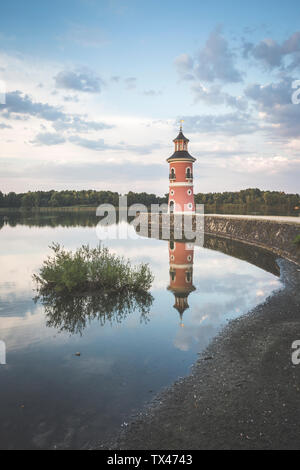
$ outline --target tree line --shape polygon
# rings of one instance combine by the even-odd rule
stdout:
[[[120,194],[118,192],[106,191],[84,190],[79,191],[71,190],[58,191],[52,190],[50,191],[40,191],[21,193],[10,192],[6,195],[0,191],[0,208],[7,208],[30,209],[45,207],[53,208],[79,206],[97,206],[104,203],[108,203],[118,207]],[[290,208],[300,207],[300,198],[299,194],[287,194],[283,192],[275,191],[263,191],[251,188],[235,192],[209,193],[201,193],[195,194],[195,202],[199,204],[212,205],[218,206],[226,204],[243,205],[253,205],[259,207],[263,205],[270,206],[284,206]],[[126,195],[128,199],[128,205],[139,203],[149,207],[153,204],[160,204],[168,202],[168,194],[161,197],[154,194],[149,194],[145,192],[137,193],[131,191]]]
[[[300,206],[300,194],[286,194],[285,192],[273,191],[262,191],[256,188],[249,188],[251,189],[241,190],[237,192],[209,193],[206,194],[202,193],[195,194],[195,202],[200,204],[223,205],[221,204],[255,205],[259,206],[263,205],[272,206],[286,206],[293,208],[296,206]]]

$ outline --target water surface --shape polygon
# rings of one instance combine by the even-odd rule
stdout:
[[[32,274],[37,271],[48,254],[50,242],[59,242],[71,250],[88,243],[94,247],[99,241],[95,229],[96,217],[84,214],[75,216],[45,217],[38,216],[22,219],[22,223],[4,222],[0,231],[0,340],[5,341],[7,349],[7,366],[0,365],[0,448],[5,449],[82,448],[103,440],[125,426],[130,414],[137,411],[157,393],[180,377],[187,375],[197,356],[228,321],[247,312],[280,286],[277,267],[273,256],[246,246],[210,237],[206,239],[205,248],[187,244],[170,245],[167,241],[142,238],[130,231],[131,239],[107,240],[103,243],[116,253],[129,257],[133,263],[148,262],[155,277],[151,293],[153,299],[115,308],[115,299],[92,299],[89,304],[84,300],[62,304],[36,302]]]

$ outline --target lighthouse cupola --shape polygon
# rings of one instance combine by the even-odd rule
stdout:
[[[194,193],[193,186],[193,164],[197,160],[188,153],[188,146],[189,140],[184,136],[181,124],[178,136],[174,139],[175,149],[173,155],[167,159],[169,166],[169,212],[172,213],[191,214],[195,213]]]
[[[186,138],[183,134],[182,130],[182,126],[181,124],[179,133],[178,135],[173,141],[175,145],[175,152],[180,151],[188,151],[188,147],[189,139]]]

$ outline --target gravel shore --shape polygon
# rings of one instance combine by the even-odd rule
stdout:
[[[300,425],[300,367],[292,364],[292,343],[300,338],[300,267],[286,260],[278,259],[283,287],[248,314],[233,321],[212,342],[196,363],[188,377],[182,379],[166,390],[148,407],[124,429],[115,441],[100,447],[108,449],[155,450],[238,449],[300,449],[299,429]]]

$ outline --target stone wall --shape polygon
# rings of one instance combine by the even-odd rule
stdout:
[[[244,243],[255,245],[266,249],[280,256],[300,264],[300,247],[295,245],[293,242],[295,238],[300,232],[300,224],[296,222],[288,222],[280,220],[264,219],[259,219],[252,217],[240,217],[204,215],[204,233],[216,236],[240,241]],[[149,229],[154,225],[159,224],[161,226],[166,223],[166,213],[163,218],[156,215],[151,222],[150,214],[140,214],[142,225],[147,225]],[[170,216],[171,231],[176,223],[174,216]],[[195,217],[202,217],[200,216],[193,216],[193,226],[195,229]]]
[[[230,218],[230,216],[223,217],[217,216],[205,216],[205,233],[212,234],[241,241],[265,248],[283,257],[296,262],[300,264],[300,248],[293,243],[296,235],[300,234],[300,224],[296,223],[263,219],[247,218]]]

